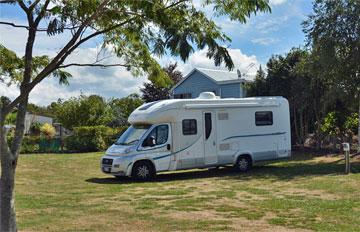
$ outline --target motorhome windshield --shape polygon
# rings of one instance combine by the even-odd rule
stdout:
[[[138,142],[146,131],[152,126],[150,125],[132,125],[122,134],[115,144],[118,145],[133,145],[138,143]]]

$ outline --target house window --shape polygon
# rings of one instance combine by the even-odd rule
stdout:
[[[193,135],[197,134],[197,121],[194,119],[186,119],[182,120],[182,127],[183,135]]]
[[[190,93],[182,93],[180,94],[174,94],[174,99],[188,99],[192,97],[192,94]]]
[[[257,111],[259,112],[255,112],[255,120],[256,126],[262,126],[273,125],[273,115],[272,111]]]

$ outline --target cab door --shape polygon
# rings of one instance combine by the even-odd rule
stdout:
[[[205,165],[217,164],[218,160],[217,154],[216,127],[216,115],[214,111],[206,111],[204,112],[203,113],[203,127],[204,137],[203,135],[204,143],[204,157]]]
[[[170,124],[162,124],[154,126],[143,140],[141,145],[139,149],[142,153],[153,160],[157,171],[163,171],[169,169],[171,152],[171,148],[172,142]]]

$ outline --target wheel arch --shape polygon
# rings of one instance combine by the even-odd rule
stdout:
[[[254,163],[254,159],[253,154],[251,151],[241,151],[237,153],[234,157],[233,164],[235,165],[239,158],[240,157],[244,156],[248,156],[249,157],[252,164]]]
[[[142,158],[134,161],[128,166],[127,171],[127,176],[131,176],[132,174],[133,168],[135,164],[141,162],[145,162],[149,164],[150,164],[153,169],[153,170],[156,174],[156,167],[154,162],[153,161],[153,160],[146,158]]]

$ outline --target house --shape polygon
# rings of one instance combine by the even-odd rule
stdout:
[[[25,134],[28,134],[30,130],[31,124],[34,123],[44,124],[47,123],[51,125],[53,124],[53,118],[50,117],[33,114],[29,112],[26,112],[25,119]]]
[[[244,84],[249,81],[241,77],[239,70],[238,73],[221,70],[216,70],[199,68],[195,68],[171,89],[170,93],[172,98],[197,98],[201,92],[212,92],[216,95],[222,98],[241,98],[247,96],[244,88]]]

